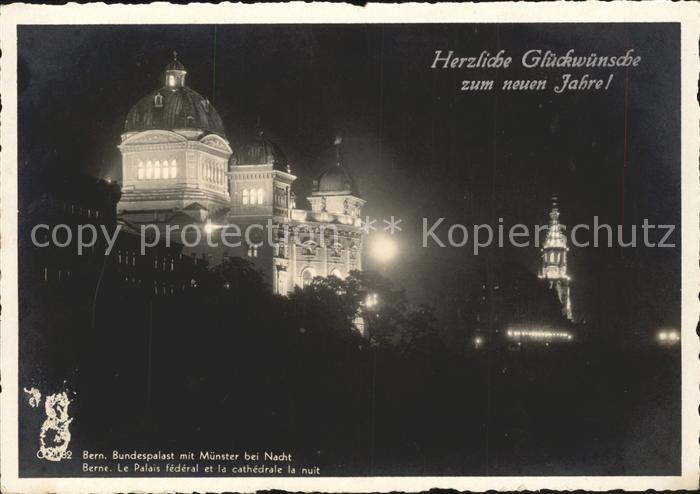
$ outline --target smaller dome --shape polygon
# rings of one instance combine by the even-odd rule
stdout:
[[[341,164],[336,164],[324,171],[314,182],[314,192],[325,193],[350,193],[359,197],[359,191],[353,178]]]
[[[353,178],[344,166],[343,154],[341,146],[343,140],[341,136],[336,136],[334,143],[336,155],[336,163],[324,171],[313,183],[313,192],[321,194],[333,194],[348,193],[359,197],[359,190]]]
[[[275,170],[291,173],[291,169],[286,157],[280,147],[275,143],[265,137],[263,132],[259,130],[257,138],[246,143],[239,147],[234,152],[232,159],[235,165],[268,165],[272,164]]]

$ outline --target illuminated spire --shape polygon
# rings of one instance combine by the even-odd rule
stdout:
[[[549,222],[545,239],[541,251],[542,257],[542,261],[539,278],[544,279],[549,281],[550,287],[556,288],[559,299],[562,305],[562,311],[568,319],[572,319],[572,314],[571,303],[569,293],[569,286],[570,278],[567,271],[567,257],[569,249],[567,246],[567,239],[565,235],[565,227],[559,221],[560,214],[558,204],[559,202],[557,194],[553,194],[552,199],[552,205],[549,214]]]

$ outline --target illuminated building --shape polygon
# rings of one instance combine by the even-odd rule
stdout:
[[[164,86],[140,99],[127,115],[121,142],[123,188],[118,210],[119,217],[135,225],[156,224],[163,235],[170,235],[172,241],[180,241],[168,227],[194,225],[202,236],[210,234],[216,247],[202,241],[192,246],[185,245],[182,250],[213,266],[229,257],[243,257],[255,264],[270,285],[273,292],[285,295],[298,286],[304,286],[317,276],[337,276],[343,278],[352,270],[361,270],[363,237],[361,211],[365,202],[360,196],[355,182],[344,163],[340,138],[336,138],[336,159],[313,183],[313,190],[308,200],[311,209],[298,209],[292,187],[296,177],[282,150],[259,129],[255,139],[232,146],[227,139],[223,122],[208,99],[186,86],[186,68],[176,57],[164,70]],[[236,225],[242,233],[235,246],[223,244],[220,237],[227,225]]]
[[[555,289],[562,307],[562,312],[568,320],[573,320],[573,316],[570,295],[570,278],[567,272],[567,254],[569,250],[567,246],[567,239],[564,233],[565,227],[559,221],[558,197],[554,195],[552,199],[552,207],[549,214],[549,223],[545,240],[541,250],[542,258],[542,264],[539,274],[539,278],[547,281],[550,288]]]
[[[553,343],[563,343],[570,342],[573,338],[573,334],[568,330],[548,325],[518,324],[512,324],[507,328],[506,335],[508,339],[519,344],[527,342],[542,343],[546,344]]]
[[[225,136],[222,120],[208,100],[185,85],[187,71],[176,58],[166,66],[164,73],[164,86],[141,98],[132,108],[127,116],[119,147],[122,157],[122,197],[118,206],[118,213],[125,219],[136,222],[154,221],[154,212],[166,213],[181,210],[200,220],[229,206],[229,193],[227,181],[228,163],[232,151]]]

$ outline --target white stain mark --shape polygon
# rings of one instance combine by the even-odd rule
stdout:
[[[50,461],[60,461],[66,457],[66,454],[71,438],[69,426],[73,419],[69,417],[68,409],[70,401],[66,392],[62,392],[46,396],[45,403],[45,410],[47,417],[42,425],[40,433],[40,447],[38,456]]]
[[[24,392],[29,395],[28,400],[30,407],[36,408],[40,405],[42,397],[41,392],[37,388],[33,387],[31,389],[23,388]]]

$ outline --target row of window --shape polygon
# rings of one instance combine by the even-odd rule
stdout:
[[[242,194],[242,205],[262,205],[264,202],[264,192],[262,188],[256,189],[243,189]]]
[[[311,284],[316,274],[313,268],[307,268],[302,271],[301,276],[301,281],[303,288]],[[334,276],[338,278],[343,278],[342,274],[339,269],[335,268],[329,273],[329,276]]]
[[[177,178],[178,173],[176,160],[166,161],[155,161],[155,163],[151,161],[139,161],[137,169],[137,177],[139,180],[164,179],[168,179]]]
[[[168,160],[147,161],[146,162],[140,161],[137,166],[137,180],[149,180],[172,179],[177,178],[178,174],[177,161],[174,159],[169,161]],[[220,185],[225,185],[227,179],[224,165],[210,163],[202,164],[202,175],[206,181]]]

